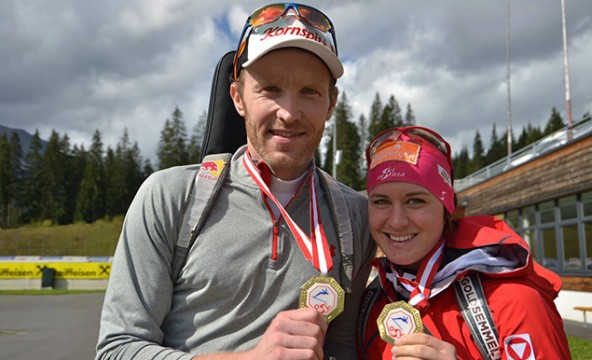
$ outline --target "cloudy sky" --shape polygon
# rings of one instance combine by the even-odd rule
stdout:
[[[89,144],[96,128],[102,133],[104,143],[113,147],[127,128],[131,139],[138,142],[143,157],[153,159],[164,122],[177,106],[183,112],[188,130],[192,129],[200,115],[207,110],[213,70],[219,58],[226,52],[235,48],[246,17],[266,1],[121,0],[1,0],[0,5],[0,125],[23,129],[31,133],[37,129],[46,140],[53,130],[69,136],[73,144]],[[322,1],[310,0],[308,4],[318,7],[330,16],[336,28],[340,55],[345,67],[345,75],[337,84],[347,94],[355,119],[367,114],[377,91],[384,102],[393,94],[403,110],[410,102],[419,124],[434,128],[450,140],[456,153],[463,146],[471,147],[476,131],[480,132],[487,147],[493,124],[497,125],[498,135],[505,130],[508,119],[508,101],[506,43],[506,0],[428,0],[424,1],[382,0],[367,1],[339,0]],[[543,128],[554,105],[567,121],[564,80],[561,0],[510,0],[511,119],[514,129],[520,130],[529,123]],[[592,0],[565,0],[571,96],[574,122],[592,109]]]

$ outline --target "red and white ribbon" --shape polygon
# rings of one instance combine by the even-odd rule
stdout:
[[[258,168],[256,167],[247,151],[243,157],[243,163],[251,177],[267,197],[274,202],[280,211],[297,242],[305,258],[312,261],[315,268],[325,275],[332,269],[333,265],[327,240],[322,225],[319,212],[318,202],[316,194],[314,170],[312,172],[310,178],[311,195],[310,196],[310,207],[311,237],[308,236],[292,219],[282,205],[272,193],[268,186],[262,178]]]
[[[399,275],[399,271],[391,264],[392,271],[398,283],[411,293],[408,301],[413,307],[424,308],[428,305],[428,300],[431,289],[431,285],[441,263],[444,255],[444,242],[441,238],[434,247],[426,256],[422,261],[418,272],[414,281]]]

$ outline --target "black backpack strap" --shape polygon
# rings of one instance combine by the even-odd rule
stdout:
[[[171,277],[174,283],[178,278],[180,273],[186,261],[187,255],[198,235],[207,217],[203,215],[208,213],[222,185],[230,167],[231,153],[209,155],[204,158],[196,175],[195,180],[189,195],[177,241],[174,250]]]
[[[455,292],[457,303],[465,321],[470,330],[475,343],[484,359],[494,360],[501,359],[501,354],[498,334],[484,293],[479,274],[475,273],[470,273],[454,282]]]
[[[230,77],[233,71],[234,50],[222,55],[215,69],[212,81],[209,106],[205,127],[200,161],[201,165],[187,200],[183,219],[174,251],[171,276],[173,281],[177,279],[184,265],[188,252],[196,238],[207,216],[202,215],[207,214],[222,184],[228,170],[232,153],[247,142],[244,120],[237,112],[230,96]],[[217,176],[216,181],[208,181],[205,179],[212,179]],[[219,162],[225,163],[220,168]]]
[[[216,67],[213,78],[208,111],[202,146],[202,163],[204,156],[210,154],[233,153],[241,146],[247,143],[244,120],[238,113],[235,108],[229,92],[231,82],[230,78],[233,71],[233,67],[234,51],[230,51],[223,56],[219,61]]]

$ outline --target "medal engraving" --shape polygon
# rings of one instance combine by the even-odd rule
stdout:
[[[312,278],[300,287],[300,297],[299,304],[300,308],[306,307],[315,309],[325,316],[328,322],[330,322],[340,314],[344,309],[344,300],[345,292],[334,278],[320,275]]]
[[[398,302],[387,304],[382,310],[377,320],[380,335],[383,340],[393,345],[395,339],[408,334],[423,332],[423,325],[419,311],[411,305],[404,301],[396,301]]]

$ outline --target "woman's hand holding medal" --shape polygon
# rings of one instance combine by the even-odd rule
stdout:
[[[455,347],[451,344],[443,341],[433,336],[423,333],[411,333],[394,340],[394,345],[392,349],[392,360],[412,359],[439,360],[457,359]]]

